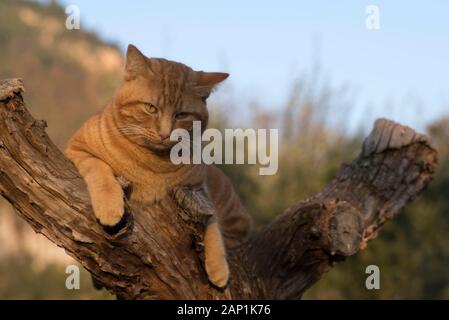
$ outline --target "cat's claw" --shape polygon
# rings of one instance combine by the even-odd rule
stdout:
[[[119,222],[112,226],[102,224],[99,220],[97,220],[102,227],[105,232],[112,236],[116,235],[126,228],[130,223],[131,217],[131,215],[128,210],[125,210],[125,212],[122,216]]]

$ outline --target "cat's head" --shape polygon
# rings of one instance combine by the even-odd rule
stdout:
[[[114,97],[113,108],[115,122],[121,133],[133,142],[157,152],[168,151],[176,142],[170,141],[170,134],[174,129],[181,128],[191,131],[193,126],[193,121],[201,121],[203,130],[207,126],[208,116],[206,101],[214,87],[228,77],[227,73],[195,71],[183,64],[163,59],[145,57],[134,45],[129,45],[127,50],[124,80]]]

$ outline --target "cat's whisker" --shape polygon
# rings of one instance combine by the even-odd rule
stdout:
[[[120,128],[105,129],[103,132],[107,134],[111,137],[122,136],[129,133],[133,133],[137,132],[137,128],[123,127],[118,127]]]
[[[158,139],[150,134],[141,127],[137,125],[126,125],[128,126],[119,127],[111,129],[105,131],[112,137],[118,136],[138,138],[149,139],[150,141]],[[201,148],[203,142],[199,141],[196,141],[196,139],[192,139],[190,135],[184,136],[177,142],[182,144],[183,146],[188,147],[197,147]]]

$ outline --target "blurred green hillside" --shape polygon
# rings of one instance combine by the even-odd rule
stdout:
[[[66,15],[63,8],[56,4],[45,5],[21,0],[0,0],[0,78],[19,77],[24,79],[27,91],[25,97],[30,103],[31,112],[38,118],[46,119],[49,125],[48,131],[56,143],[62,146],[71,134],[84,119],[99,109],[110,97],[111,92],[118,83],[122,65],[121,54],[115,46],[99,40],[95,34],[85,32],[81,30],[67,30],[65,26]]]
[[[367,248],[345,262],[338,264],[304,295],[304,299],[449,299],[449,117],[428,125],[427,133],[431,136],[434,146],[439,151],[439,164],[434,180],[428,189],[392,221],[388,222],[379,233],[379,237],[370,243]],[[258,112],[251,123],[244,124],[248,127],[279,127],[281,131],[279,157],[279,172],[272,176],[258,176],[255,166],[222,166],[232,179],[244,202],[261,226],[289,206],[320,191],[327,182],[332,178],[343,163],[351,161],[358,153],[364,136],[372,127],[373,123],[364,123],[360,126],[365,133],[352,136],[345,135],[345,117],[335,120],[335,107],[346,105],[346,98],[339,89],[335,90],[306,77],[294,83],[287,103],[274,114]],[[368,265],[376,265],[380,268],[381,280],[381,290],[370,290],[365,289],[365,270]],[[226,114],[233,113],[233,104],[221,108],[217,106],[218,119],[217,123],[226,123],[226,115],[218,110],[226,110]],[[349,107],[345,112],[351,112]]]
[[[77,30],[68,31],[65,27],[66,16],[63,8],[56,4],[44,5],[28,1],[16,0],[0,0],[0,79],[18,77],[24,79],[26,89],[25,100],[33,115],[39,119],[45,119],[49,125],[47,131],[57,145],[63,148],[68,138],[81,124],[87,117],[96,112],[106,103],[119,81],[122,67],[122,56],[116,46],[101,41],[95,34]],[[85,299],[110,297],[104,292],[97,292],[92,287],[89,274],[84,270],[81,276],[81,290],[68,291],[65,287],[65,275],[66,260],[57,258],[57,255],[65,255],[62,249],[55,254],[53,249],[54,245],[34,235],[33,231],[13,214],[10,207],[0,199],[0,273],[0,299],[18,298],[23,299]],[[14,244],[14,253],[9,249]],[[37,263],[44,258],[45,263]]]
[[[345,119],[352,110],[342,88],[329,88],[312,77],[304,76],[294,82],[285,104],[269,112],[250,106],[241,106],[230,85],[222,87],[211,102],[212,126],[220,128],[231,127],[280,128],[279,172],[273,176],[258,176],[256,167],[243,165],[223,166],[224,170],[232,179],[245,204],[261,226],[292,204],[317,192],[331,179],[343,162],[348,162],[356,156],[363,138],[362,134],[348,135],[345,129]],[[49,134],[62,149],[68,138],[85,119],[105,105],[120,80],[122,69],[122,55],[114,45],[106,43],[93,34],[82,30],[65,30],[65,11],[57,4],[46,5],[20,0],[0,0],[0,78],[23,77],[27,91],[24,99],[36,118],[47,120]],[[367,249],[345,262],[338,265],[306,294],[304,298],[369,299],[449,299],[449,118],[427,126],[440,156],[440,163],[436,177],[429,189],[398,217],[383,228],[378,239],[371,242]],[[102,298],[110,296],[92,290],[87,274],[82,274],[83,283],[80,292],[69,292],[64,289],[65,265],[59,262],[50,263],[40,268],[33,267],[36,255],[24,246],[12,253],[5,254],[0,243],[0,298]],[[381,273],[381,290],[368,291],[365,287],[365,267],[371,264],[379,266]],[[0,215],[11,215],[15,221],[7,230],[19,234],[33,232],[11,214],[5,205],[0,204]],[[252,119],[240,124],[231,115],[239,113],[237,107],[254,110]],[[369,131],[373,123],[361,123],[362,130]]]

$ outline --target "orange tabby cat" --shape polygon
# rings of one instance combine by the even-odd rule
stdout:
[[[173,129],[182,128],[191,131],[195,120],[201,121],[203,131],[206,127],[208,119],[206,100],[214,87],[229,76],[225,73],[210,73],[194,70],[182,64],[163,59],[147,58],[136,47],[129,45],[127,53],[124,79],[109,105],[100,113],[89,119],[70,140],[65,154],[75,165],[87,184],[94,212],[98,220],[105,230],[112,233],[116,232],[123,226],[124,214],[124,196],[123,191],[116,177],[122,176],[132,183],[132,190],[131,200],[150,204],[166,196],[173,188],[181,186],[194,186],[204,184],[214,206],[214,215],[210,218],[205,230],[204,242],[205,248],[205,266],[210,282],[219,287],[226,286],[229,276],[225,247],[237,246],[249,232],[251,219],[244,209],[228,178],[216,167],[203,165],[173,164],[169,158],[170,149],[176,142],[170,141],[170,135]]]

